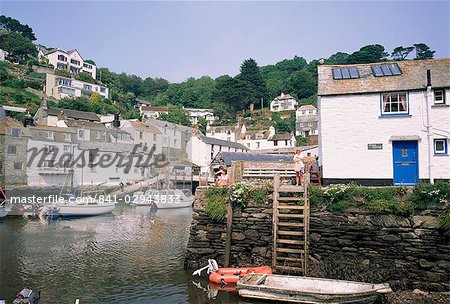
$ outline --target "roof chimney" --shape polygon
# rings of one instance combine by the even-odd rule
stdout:
[[[427,70],[427,87],[431,87],[432,86],[431,79],[431,70]]]
[[[41,101],[41,108],[43,109],[47,109],[47,100],[44,98],[42,98]]]

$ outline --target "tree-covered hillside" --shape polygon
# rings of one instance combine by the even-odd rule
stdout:
[[[190,78],[180,83],[172,83],[162,78],[142,78],[138,76],[112,72],[107,68],[98,68],[96,81],[82,74],[76,76],[81,80],[91,82],[102,82],[110,88],[110,99],[97,101],[84,99],[63,101],[64,106],[100,113],[111,111],[118,111],[126,117],[137,117],[138,113],[133,106],[137,98],[148,100],[154,105],[164,105],[178,107],[212,108],[216,114],[225,120],[235,119],[237,113],[249,109],[250,104],[254,104],[256,109],[262,104],[266,107],[272,99],[282,92],[291,94],[303,104],[314,104],[316,99],[317,85],[317,59],[308,62],[299,55],[291,59],[286,59],[272,65],[260,66],[251,58],[244,60],[240,67],[240,72],[237,76],[223,75],[214,79],[208,76],[197,78]],[[0,15],[0,48],[8,52],[8,60],[17,63],[24,67],[24,72],[15,74],[13,66],[6,64],[0,66],[0,102],[29,105],[34,109],[39,98],[24,91],[26,87],[41,88],[43,79],[42,75],[26,76],[32,73],[31,66],[36,64],[45,65],[45,62],[38,62],[36,46],[31,42],[37,39],[29,25],[21,24],[18,20]],[[433,58],[435,52],[422,42],[411,46],[401,46],[394,48],[390,55],[381,44],[367,45],[352,53],[337,52],[329,57],[323,59],[326,64],[345,64],[382,62],[388,60],[424,59]]]

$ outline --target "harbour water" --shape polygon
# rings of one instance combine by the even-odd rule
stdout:
[[[242,303],[235,293],[208,291],[208,283],[205,278],[192,277],[190,272],[183,269],[183,263],[191,219],[191,208],[160,210],[151,214],[148,207],[117,206],[114,214],[102,216],[49,222],[36,219],[9,218],[0,222],[0,299],[5,299],[7,303],[11,303],[16,293],[25,287],[41,291],[41,304],[72,303],[79,297],[81,304],[90,303]]]

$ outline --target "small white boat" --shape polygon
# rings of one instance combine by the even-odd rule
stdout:
[[[279,275],[257,274],[249,274],[240,279],[236,286],[240,296],[247,298],[300,303],[315,303],[364,304],[369,304],[374,303],[379,294],[388,293],[393,292],[388,284],[376,284],[338,280],[307,277]]]
[[[65,195],[64,194],[65,198],[64,202],[55,204],[44,211],[48,216],[73,217],[92,216],[105,214],[110,213],[115,209],[115,204],[111,202],[100,202],[94,198],[90,196],[82,197],[76,197],[72,195]]]
[[[152,200],[156,205],[159,209],[163,209],[182,208],[191,207],[193,203],[192,199],[187,197],[185,193],[181,190],[177,189],[175,190],[167,190],[153,191],[151,194]]]

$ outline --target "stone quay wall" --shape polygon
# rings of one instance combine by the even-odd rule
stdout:
[[[333,213],[312,207],[310,222],[310,258],[308,264],[309,276],[372,282],[374,283],[389,282],[394,290],[411,289],[417,288],[432,291],[450,291],[450,238],[444,234],[439,227],[440,210],[426,210],[420,214],[408,216],[384,215],[374,215],[360,211],[340,213]],[[265,204],[257,206],[247,206],[240,210],[234,210],[233,214],[232,237],[230,259],[230,266],[271,265],[272,247],[272,204]],[[214,258],[221,266],[224,261],[226,234],[226,219],[219,222],[212,221],[205,211],[204,189],[199,188],[196,194],[196,199],[193,210],[193,217],[185,262],[185,267],[189,269],[197,269],[206,265],[209,258]]]

